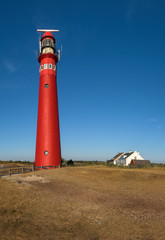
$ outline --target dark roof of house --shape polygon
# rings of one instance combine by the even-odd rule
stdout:
[[[127,158],[132,154],[135,152],[129,152],[124,154],[126,157]]]
[[[131,163],[129,164],[134,165],[147,165],[151,164],[150,160],[131,160]]]
[[[120,153],[122,152],[118,152],[118,154],[117,154],[111,159],[112,161],[116,160],[121,157],[124,153],[125,152]]]

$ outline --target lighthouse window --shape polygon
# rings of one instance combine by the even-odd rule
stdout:
[[[52,69],[52,64],[49,64],[49,69]]]
[[[47,155],[48,155],[48,151],[45,151],[44,154]]]
[[[56,70],[56,66],[54,64],[53,66],[53,70],[55,71]]]
[[[41,65],[41,72],[43,69],[43,65]]]
[[[49,87],[49,84],[45,84],[44,87],[47,88]]]
[[[44,64],[44,69],[47,69],[47,64]]]

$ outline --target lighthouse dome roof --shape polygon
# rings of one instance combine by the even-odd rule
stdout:
[[[50,32],[45,32],[42,37],[41,41],[46,38],[52,38],[54,41],[55,43],[55,39],[52,33]]]

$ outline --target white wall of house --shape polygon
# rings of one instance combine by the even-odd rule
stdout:
[[[116,165],[116,160],[115,161],[114,159],[113,164]]]
[[[127,159],[126,157],[126,166],[128,166],[130,164],[131,160],[137,160],[135,159],[140,160],[145,160],[140,156],[139,152],[135,151],[135,152],[131,154]]]

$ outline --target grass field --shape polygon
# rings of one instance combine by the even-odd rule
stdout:
[[[60,239],[95,240],[101,239],[118,240],[165,240],[165,168],[137,169],[125,169],[109,168],[105,166],[89,166],[85,167],[71,167],[52,170],[47,170],[1,178],[0,181],[0,240],[56,240]]]

